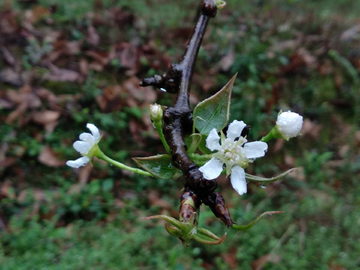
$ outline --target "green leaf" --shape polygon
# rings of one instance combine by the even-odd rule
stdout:
[[[210,231],[206,229],[202,228],[198,228],[197,230],[197,234],[193,235],[193,239],[201,243],[211,245],[221,244],[225,239],[226,237],[226,232],[222,238],[220,238],[214,234]]]
[[[296,169],[297,168],[293,168],[277,176],[270,178],[261,177],[253,175],[251,175],[247,173],[245,173],[246,180],[254,182],[257,182],[261,184],[265,184],[265,185],[282,179],[290,173]]]
[[[162,155],[160,155],[143,158],[133,158],[134,161],[141,167],[153,175],[158,178],[167,179],[177,178],[178,177],[182,175],[181,171],[172,165],[172,161],[170,156],[166,154]]]
[[[207,99],[201,102],[195,107],[193,115],[194,123],[194,127],[202,134],[208,135],[210,131],[214,128],[219,131],[223,129],[227,124],[229,120],[230,112],[230,102],[231,94],[234,82],[237,74],[235,74],[229,82],[218,92],[214,95]]]
[[[283,213],[283,211],[268,211],[263,213],[250,223],[246,225],[232,225],[231,228],[241,231],[244,231],[249,229],[257,223],[264,217],[270,215]]]

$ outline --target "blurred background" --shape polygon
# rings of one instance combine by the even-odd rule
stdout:
[[[303,135],[288,142],[281,140],[270,141],[267,156],[258,160],[247,169],[248,173],[271,177],[293,167],[299,168],[284,180],[264,187],[249,183],[247,194],[239,197],[225,177],[219,180],[219,191],[223,194],[235,223],[246,224],[264,211],[286,211],[280,215],[267,217],[247,232],[229,230],[225,242],[218,246],[205,246],[193,241],[187,248],[177,239],[167,234],[161,221],[142,219],[147,216],[162,214],[177,216],[183,182],[149,178],[131,174],[97,160],[91,165],[76,170],[64,165],[67,160],[80,157],[71,145],[86,128],[86,123],[94,123],[104,136],[99,146],[108,156],[135,167],[131,157],[143,157],[165,152],[149,118],[149,104],[173,105],[176,97],[150,87],[139,88],[140,79],[165,72],[170,64],[180,60],[193,29],[200,1],[130,0],[0,0],[0,269],[257,269],[360,269],[360,184],[360,78],[360,29],[358,1],[319,0],[315,1],[293,0],[248,1],[228,0],[227,5],[209,24],[198,58],[192,83],[191,106],[217,92],[237,72],[231,107],[231,119],[242,120],[252,127],[248,140],[258,140],[272,128],[279,110],[292,110],[304,116]],[[221,237],[227,229],[207,208],[201,206],[200,226],[209,229]]]

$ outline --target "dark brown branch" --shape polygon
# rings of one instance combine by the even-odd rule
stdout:
[[[163,130],[165,138],[171,150],[173,163],[176,163],[186,178],[185,189],[190,192],[194,192],[204,204],[208,205],[217,217],[221,219],[225,224],[228,227],[234,224],[231,218],[222,195],[214,192],[217,187],[217,180],[208,180],[204,178],[197,165],[192,162],[187,154],[187,150],[184,140],[184,136],[190,133],[193,125],[192,112],[189,102],[190,83],[192,76],[194,67],[200,46],[208,23],[211,17],[215,17],[217,9],[213,0],[204,0],[201,7],[201,13],[196,24],[192,37],[188,45],[182,61],[178,64],[172,64],[167,73],[162,76],[156,75],[154,77],[145,79],[139,84],[142,86],[152,85],[160,88],[164,88],[171,93],[178,93],[178,97],[175,106],[166,109],[163,116],[164,124]]]

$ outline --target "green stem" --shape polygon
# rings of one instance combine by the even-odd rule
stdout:
[[[119,162],[112,159],[107,156],[99,149],[96,154],[95,156],[98,158],[103,160],[117,167],[142,175],[149,176],[153,177],[153,175],[148,172],[145,171],[137,168],[130,167],[124,164]]]
[[[171,155],[171,151],[169,146],[165,139],[162,129],[162,128],[161,124],[160,127],[158,124],[154,124],[155,127],[163,144],[165,148],[165,149],[169,155]]]
[[[192,153],[188,153],[188,157],[189,156],[191,160],[205,161],[209,161],[213,156],[213,154],[203,155]]]
[[[259,141],[266,142],[267,142],[274,138],[271,133],[270,131],[267,135],[260,139],[262,140]]]

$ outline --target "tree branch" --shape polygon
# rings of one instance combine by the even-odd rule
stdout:
[[[170,93],[178,93],[178,97],[175,106],[167,108],[163,115],[164,124],[163,131],[166,140],[171,150],[173,162],[177,164],[185,177],[185,190],[195,193],[203,203],[209,206],[215,215],[223,221],[227,227],[232,226],[234,223],[231,218],[224,200],[221,194],[214,192],[217,187],[217,180],[208,180],[204,178],[197,165],[192,163],[188,155],[184,140],[184,136],[191,133],[193,124],[192,110],[189,103],[190,84],[194,67],[200,46],[208,23],[211,17],[215,17],[217,10],[214,0],[204,0],[201,6],[201,12],[195,27],[192,37],[189,42],[182,61],[178,64],[172,64],[167,73],[161,76],[157,75],[153,77],[144,79],[140,84],[142,86],[152,85],[160,88],[164,88]]]

